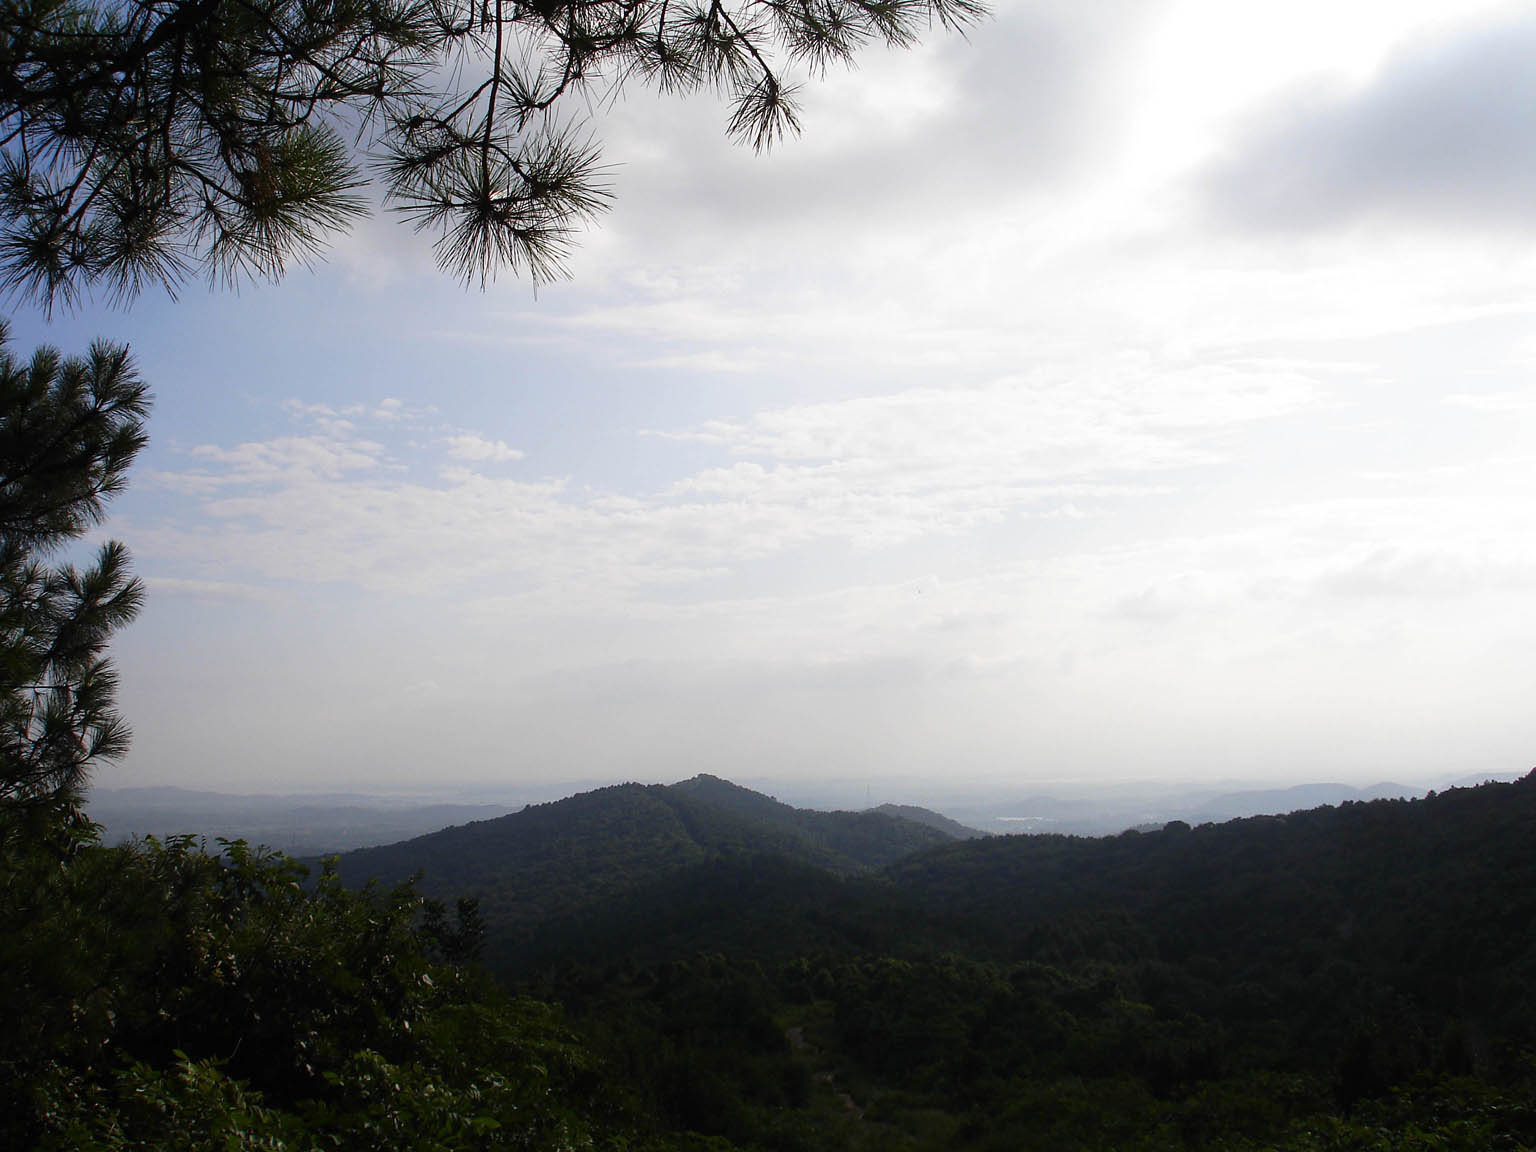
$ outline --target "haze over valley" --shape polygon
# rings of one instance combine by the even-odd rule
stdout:
[[[879,805],[898,811],[902,805],[932,811],[986,834],[1060,833],[1097,836],[1179,820],[1200,823],[1371,799],[1416,797],[1436,788],[1477,784],[1490,777],[1455,776],[1413,786],[1384,781],[1364,788],[1331,782],[1266,788],[1243,787],[1244,782],[1140,781],[1061,781],[1010,790],[990,784],[899,782],[890,787],[908,803],[895,806],[869,782],[829,779],[816,783],[746,779],[742,785],[807,809],[859,811]],[[487,819],[606,785],[605,781],[502,792],[496,798],[449,796],[343,794],[237,795],[177,788],[95,789],[87,809],[113,842],[138,836],[192,834],[209,839],[240,839],[298,855],[315,856],[403,840],[451,825]]]

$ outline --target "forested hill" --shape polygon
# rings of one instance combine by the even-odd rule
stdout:
[[[776,960],[788,950],[859,950],[853,941],[908,955],[954,950],[1004,963],[1143,965],[1179,976],[1181,1011],[1262,983],[1268,1011],[1277,1002],[1345,1005],[1363,983],[1447,1009],[1458,1006],[1484,1014],[1532,999],[1518,988],[1536,986],[1536,777],[1453,790],[1415,800],[1377,800],[1193,827],[1178,821],[1161,830],[1098,838],[1031,834],[952,841],[902,855],[882,869],[840,884],[817,871],[814,855],[794,856],[797,867],[746,866],[746,857],[775,854],[762,822],[755,843],[738,839],[735,861],[668,871],[631,869],[622,901],[590,902],[581,910],[581,936],[591,957],[634,949],[680,957],[696,947]],[[719,780],[697,786],[743,808],[771,812],[772,801]]]
[[[395,883],[420,873],[422,891],[440,897],[474,896],[498,936],[518,937],[517,926],[530,926],[711,860],[770,856],[839,876],[869,873],[916,851],[949,842],[952,837],[934,827],[878,812],[821,812],[797,809],[715,777],[704,775],[673,785],[624,784],[581,794],[495,819],[456,826],[397,844],[353,851],[339,857],[340,875],[352,886],[374,879]]]
[[[1014,948],[1044,925],[1111,914],[1141,924],[1162,954],[1186,954],[1201,941],[1219,935],[1229,951],[1308,937],[1350,953],[1370,939],[1385,949],[1384,933],[1399,935],[1404,955],[1422,955],[1430,941],[1459,934],[1460,949],[1508,924],[1536,925],[1536,776],[1535,772],[1518,781],[1455,789],[1416,800],[1378,800],[1194,826],[1177,821],[1156,832],[1127,831],[1115,837],[1013,836],[953,843],[896,862],[885,873],[916,905],[935,917],[969,922],[973,930]],[[1517,949],[1536,946],[1536,934],[1516,934],[1505,941]]]
[[[910,805],[888,804],[879,805],[874,811],[928,825],[947,833],[956,840],[961,840],[985,837],[989,834],[927,809]]]
[[[489,931],[485,961],[517,990],[560,1005],[643,1130],[694,1134],[721,1152],[978,1152],[1207,1149],[1211,1152],[1532,1152],[1536,1147],[1536,773],[1520,781],[1262,817],[1097,838],[1043,835],[951,840],[933,828],[878,813],[806,813],[710,776],[667,787],[619,786],[343,859],[350,879],[424,872],[437,895],[479,895]]]
[[[1527,1152],[1536,1147],[1536,773],[1514,783],[1455,789],[1418,800],[1384,800],[1114,837],[1012,836],[953,842],[900,858],[880,873],[842,879],[760,860],[690,868],[588,911],[542,941],[523,973],[604,1036],[682,1126],[773,1149],[1202,1149],[1316,1152]],[[772,1088],[807,1061],[819,1080],[846,1086],[808,1119]],[[774,1021],[807,1046],[798,1057],[773,1036]],[[665,1049],[680,1067],[651,1072],[653,1053]]]
[[[1536,777],[1535,771],[1517,782],[1451,790],[1416,800],[1379,800],[1191,827],[1177,822],[1158,832],[1092,839],[1051,836],[1003,837],[948,845],[898,862],[888,870],[914,921],[944,926],[970,940],[973,954],[1066,966],[1109,965],[1137,970],[1155,986],[1164,1011],[1215,1013],[1228,1025],[1265,1020],[1294,1033],[1287,1043],[1302,1044],[1307,1030],[1323,1034],[1358,1016],[1413,1018],[1430,1035],[1454,1018],[1469,1026],[1468,1037],[1536,1038]]]

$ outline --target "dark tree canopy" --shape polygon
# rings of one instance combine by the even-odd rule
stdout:
[[[15,359],[6,347],[7,327],[0,321],[0,817],[18,809],[77,805],[91,764],[126,752],[128,731],[115,706],[116,674],[104,654],[109,636],[138,613],[144,591],[129,572],[127,549],[114,541],[102,545],[88,568],[46,562],[59,548],[102,520],[107,500],[122,488],[128,467],[146,440],[143,423],[150,400],[124,349],[97,343],[87,357],[64,359],[51,349],[39,349],[27,363]]]
[[[275,278],[366,209],[365,188],[377,177],[387,202],[436,235],[439,263],[467,281],[485,282],[504,266],[539,279],[557,275],[577,228],[608,199],[597,149],[570,111],[573,95],[604,97],[632,78],[666,91],[717,90],[730,100],[729,134],[761,149],[797,127],[794,74],[819,72],[871,42],[908,46],[929,26],[965,27],[985,12],[983,0],[8,0],[0,17],[0,276],[10,291],[52,307],[96,286],[123,300],[156,283],[172,289],[190,275]]]

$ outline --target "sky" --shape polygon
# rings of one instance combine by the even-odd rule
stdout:
[[[671,781],[705,771],[736,779],[970,781],[981,787],[1070,780],[1412,780],[1528,770],[1536,751],[1536,113],[1536,4],[1425,1],[1005,0],[967,38],[936,33],[911,52],[875,50],[806,89],[802,135],[761,156],[728,142],[722,104],[631,90],[590,113],[610,168],[615,208],[585,237],[566,282],[465,288],[434,269],[429,241],[384,213],[281,282],[44,316],[13,306],[12,350],[126,342],[157,398],[146,449],[106,531],[129,545],[150,594],[144,614],[114,642],[134,750],[96,775],[101,786],[169,785],[237,792],[361,791],[482,797],[579,781]]]

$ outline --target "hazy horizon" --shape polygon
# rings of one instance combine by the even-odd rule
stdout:
[[[1508,782],[1526,774],[1522,771],[1491,773],[1441,773],[1409,778],[1383,776],[1353,780],[1315,778],[1303,776],[1259,779],[1236,777],[1190,778],[1066,778],[1031,780],[961,779],[956,780],[832,778],[815,780],[769,777],[719,778],[798,807],[818,807],[817,801],[840,797],[842,808],[860,808],[891,804],[942,804],[945,800],[975,802],[991,799],[1004,804],[1018,797],[1032,795],[1073,798],[1101,795],[1212,795],[1335,786],[1364,790],[1380,785],[1399,785],[1421,792],[1490,781]],[[647,778],[626,777],[527,781],[516,785],[458,784],[446,780],[418,790],[337,790],[325,788],[236,792],[201,786],[195,781],[166,785],[148,785],[130,781],[116,786],[94,785],[90,795],[122,796],[161,793],[252,800],[319,802],[368,801],[390,806],[538,804],[619,785],[669,785],[692,779],[694,775]]]
[[[427,244],[396,219],[376,217],[285,283],[44,317],[14,312],[13,351],[45,342],[77,354],[98,336],[128,343],[157,398],[147,448],[106,530],[127,544],[150,591],[144,616],[112,642],[135,742],[127,761],[96,774],[101,788],[166,785],[241,793],[551,788],[560,782],[691,777],[866,784],[913,778],[1028,789],[1036,781],[1399,782],[1525,773],[1536,758],[1536,394],[1535,14],[1529,5],[1439,0],[1351,3],[1007,2],[966,40],[936,32],[915,52],[877,52],[807,88],[804,135],[761,157],[726,142],[722,105],[631,93],[592,115],[612,167],[616,206],[574,257],[571,282],[466,292],[433,269]]]

